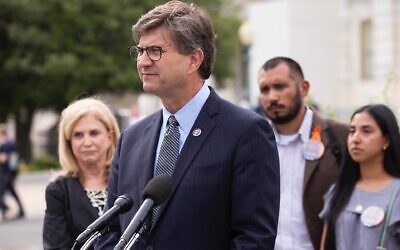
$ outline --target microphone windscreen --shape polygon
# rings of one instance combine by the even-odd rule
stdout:
[[[120,207],[120,213],[124,213],[128,211],[133,206],[133,202],[132,198],[125,194],[124,195],[120,195],[114,202],[114,206],[116,206]]]
[[[144,199],[149,198],[153,200],[154,202],[154,206],[157,206],[162,203],[167,199],[170,194],[172,190],[172,180],[171,176],[165,175],[159,175],[150,180],[145,187],[142,195]]]

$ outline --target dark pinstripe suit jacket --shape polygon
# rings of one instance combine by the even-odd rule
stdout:
[[[179,156],[173,176],[173,190],[168,200],[161,205],[159,216],[149,232],[135,244],[135,249],[207,250],[240,249],[273,249],[276,235],[279,205],[279,160],[273,133],[268,123],[255,113],[235,106],[223,100],[211,88],[211,93],[195,122],[192,129],[198,128],[202,130],[200,137],[189,134]],[[157,112],[126,130],[121,136],[110,175],[109,184],[109,194],[128,194],[134,198],[134,208],[129,212],[120,216],[113,225],[117,232],[103,236],[96,249],[112,249],[142,202],[141,194],[145,185],[152,177],[155,155],[162,118],[162,112]],[[115,200],[109,196],[108,205],[112,205]]]
[[[98,212],[91,204],[89,199],[87,196],[85,191],[77,178],[61,176],[54,181],[48,184],[46,188],[46,208],[43,231],[43,245],[45,250],[58,250],[71,249],[76,238],[93,221],[98,218]]]

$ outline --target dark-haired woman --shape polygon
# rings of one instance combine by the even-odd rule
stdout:
[[[321,245],[321,249],[329,250],[334,249],[357,249],[362,250],[371,249],[400,249],[400,139],[399,128],[394,114],[387,106],[380,104],[367,105],[360,108],[352,115],[350,125],[346,151],[337,183],[325,194],[325,204],[320,216],[325,222]]]

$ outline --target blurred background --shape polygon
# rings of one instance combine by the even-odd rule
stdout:
[[[6,123],[11,136],[18,144],[21,177],[16,184],[28,213],[24,220],[0,223],[0,249],[41,249],[41,220],[44,213],[44,187],[58,167],[57,152],[57,124],[60,112],[68,103],[83,96],[98,95],[112,108],[122,129],[148,114],[160,108],[159,99],[142,92],[135,63],[129,59],[128,46],[135,44],[131,36],[131,27],[144,12],[165,1],[149,0],[0,0],[0,123]],[[212,77],[208,82],[220,95],[237,104],[249,108],[255,107],[258,103],[257,72],[266,60],[276,56],[290,56],[300,63],[312,87],[308,100],[309,104],[318,106],[321,112],[328,116],[347,122],[352,111],[363,104],[380,102],[388,105],[397,113],[400,106],[400,0],[199,0],[194,2],[208,10],[212,17],[217,35],[217,56]],[[10,237],[15,233],[28,235],[26,242],[22,240],[11,242]]]

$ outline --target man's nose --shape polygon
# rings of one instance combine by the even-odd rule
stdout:
[[[279,100],[279,96],[278,92],[274,90],[270,90],[269,97],[269,98],[271,102],[275,102]]]
[[[137,65],[138,67],[151,65],[153,62],[150,58],[146,52],[144,52],[141,56],[137,58]]]

